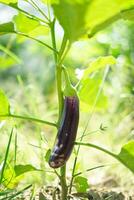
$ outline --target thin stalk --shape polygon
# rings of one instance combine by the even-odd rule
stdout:
[[[56,53],[57,54],[59,53],[56,51],[57,50],[53,48],[47,44],[42,41],[35,38],[24,33],[18,32],[14,31],[16,32],[12,32],[18,35],[20,35],[26,37],[35,41],[45,46]]]
[[[32,0],[30,0],[30,1],[35,8],[36,9],[45,17],[48,22],[49,20],[49,18],[47,16],[37,4]]]
[[[16,7],[18,8],[14,7],[13,8],[17,10],[18,10],[26,15],[34,20],[40,22],[38,21],[45,23],[43,24],[47,24],[45,26],[49,27],[48,26],[49,23],[44,20],[43,19],[31,14],[30,15],[27,11],[20,9],[22,8]],[[29,3],[29,2],[28,1],[28,3]],[[10,5],[9,4],[9,6],[10,6]],[[11,5],[11,7],[12,7],[12,6]]]
[[[4,172],[7,162],[7,160],[9,153],[10,146],[12,138],[13,133],[13,129],[12,128],[11,132],[8,143],[5,155],[4,161],[1,172],[0,181],[0,185],[2,183],[2,179],[3,179]]]
[[[16,165],[17,157],[17,146],[18,148],[17,143],[17,132],[16,130],[15,137],[15,143],[14,156],[14,167]]]
[[[63,53],[59,61],[59,65],[62,65],[63,62],[69,50],[70,50],[71,44],[69,43],[65,51],[63,51]],[[67,41],[66,40],[66,42],[67,42]]]
[[[55,32],[55,19],[56,21],[55,17],[51,23],[50,22],[51,35],[52,41],[52,45],[54,49],[57,49],[56,43]],[[53,54],[54,52],[54,58],[56,66],[57,64],[57,55],[54,51]]]
[[[20,64],[21,62],[21,60],[12,52],[7,48],[3,47],[5,46],[0,45],[0,50],[2,50],[5,54],[9,56],[18,63]]]
[[[6,115],[0,115],[1,119],[2,117],[11,118],[22,119],[23,120],[32,121],[45,124],[52,126],[57,127],[57,124],[52,122],[47,121],[36,118],[35,118],[28,116],[24,116],[12,114],[8,114]]]
[[[84,135],[83,138],[90,135],[94,134],[99,132],[100,130],[99,129],[95,131],[92,131]],[[82,136],[77,139],[80,140],[81,140]]]
[[[85,143],[79,142],[75,142],[75,145],[86,146],[93,148],[94,148],[103,152],[115,158],[120,161],[119,157],[117,157],[119,156],[110,151],[101,147],[91,143]]]
[[[96,96],[96,98],[94,104],[92,108],[91,114],[87,121],[87,122],[81,137],[80,141],[81,143],[85,135],[89,122],[92,118],[93,114],[95,110],[96,105],[98,101],[100,95],[103,88],[104,83],[106,79],[109,69],[109,67],[107,67],[105,71],[103,76],[101,85]],[[78,157],[78,156],[80,149],[80,145],[79,145],[77,150],[76,155],[74,162],[72,173],[72,177],[70,183],[69,193],[71,193],[73,183],[75,170]]]
[[[26,187],[15,194],[14,194],[11,196],[10,196],[8,200],[14,199],[16,197],[21,194],[25,191],[32,187],[32,185],[30,185]],[[2,199],[3,200],[6,198]]]
[[[63,109],[63,101],[62,86],[62,69],[61,65],[57,64],[58,60],[57,54],[54,51],[54,57],[56,68],[56,80],[58,95],[59,109],[58,126],[61,118],[61,114]],[[55,18],[50,24],[51,32],[52,44],[54,49],[57,49],[56,45],[55,30]]]
[[[49,22],[51,22],[51,18],[50,7],[48,0],[47,1],[47,6],[48,14]]]
[[[59,53],[59,55],[61,58],[65,50],[67,42],[67,38],[65,34],[64,35],[62,40],[61,47]]]
[[[62,194],[61,199],[63,200],[67,200],[67,194],[68,190],[66,180],[66,165],[64,165],[64,166],[60,168],[60,174],[61,172],[60,179],[62,190]]]
[[[76,174],[74,174],[74,177],[76,177],[86,172],[89,172],[96,169],[102,168],[108,166],[106,165],[100,165],[100,166],[89,168],[91,169],[87,169],[83,172],[80,172]]]
[[[54,52],[54,57],[56,68],[56,80],[58,95],[59,111],[58,119],[58,123],[57,123],[59,127],[59,125],[60,121],[63,108],[63,101],[62,84],[62,63],[60,64],[58,64],[58,60],[61,60],[61,53],[58,58],[57,54],[54,51],[53,54]],[[60,179],[61,186],[62,190],[61,199],[63,200],[67,200],[68,186],[67,188],[66,177],[66,165],[64,165],[64,166],[60,168],[60,176],[58,176]],[[55,18],[50,24],[51,32],[52,44],[54,49],[57,49],[56,45],[55,30]],[[62,50],[60,51],[64,52],[64,50],[66,47],[66,42],[65,37],[62,42],[62,46],[61,44]]]
[[[61,116],[63,108],[63,98],[62,85],[61,86],[62,80],[62,76],[61,78],[62,74],[62,70],[60,66],[57,66],[56,77],[57,75],[57,88],[59,88],[58,91],[59,107],[59,112],[58,123],[57,121],[58,126],[59,126],[61,118]]]

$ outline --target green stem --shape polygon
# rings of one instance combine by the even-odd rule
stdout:
[[[58,92],[59,106],[59,112],[58,123],[57,121],[58,126],[59,126],[61,118],[61,116],[63,108],[63,98],[62,87],[62,83],[61,85],[62,81],[62,76],[61,78],[62,74],[62,70],[60,66],[57,66],[56,74],[57,78],[57,84]]]
[[[58,126],[61,118],[61,115],[63,107],[63,101],[62,86],[62,69],[61,65],[59,65],[57,64],[58,60],[57,54],[54,51],[54,57],[56,68],[56,81],[58,94],[59,110],[58,121]],[[57,49],[56,45],[55,32],[55,18],[50,24],[51,32],[52,44],[54,49]]]
[[[50,22],[51,35],[52,41],[52,45],[54,49],[57,49],[56,45],[55,32],[55,19],[56,21],[55,17],[51,23]],[[57,55],[54,51],[53,54],[54,52],[54,58],[56,66],[57,64]]]
[[[24,34],[26,33],[16,32],[12,32],[18,35],[20,35],[26,37],[35,41],[45,46],[51,50],[55,52],[55,54],[59,54],[58,53],[56,50],[56,49],[53,48],[47,44],[42,41],[30,36],[31,35]]]
[[[68,190],[66,180],[66,165],[64,165],[64,166],[60,168],[60,175],[61,173],[60,179],[62,190],[62,194],[61,199],[63,200],[67,200],[67,196]]]
[[[32,121],[45,124],[52,126],[57,127],[57,125],[58,124],[47,121],[36,118],[35,118],[28,116],[24,116],[12,114],[9,114],[5,115],[0,115],[0,119],[1,117],[12,118],[22,119],[25,120]]]
[[[102,151],[107,154],[115,158],[120,161],[117,155],[108,150],[105,149],[101,147],[91,143],[85,143],[79,142],[75,142],[75,145],[86,146],[97,149],[98,150]]]
[[[102,168],[108,166],[106,165],[102,165],[94,167],[93,167],[89,169],[86,169],[85,171],[74,174],[74,177],[76,177],[86,172],[89,172],[96,169]]]
[[[56,80],[58,95],[59,111],[58,119],[58,123],[57,123],[59,127],[62,112],[63,108],[63,101],[62,84],[62,63],[60,64],[58,64],[59,59],[60,60],[63,53],[66,47],[66,41],[67,41],[65,37],[64,36],[61,46],[60,53],[57,57],[57,55],[54,51],[54,57],[56,68]],[[64,165],[64,166],[60,168],[60,176],[57,176],[61,179],[60,180],[62,191],[61,196],[61,200],[67,200],[67,196],[68,190],[66,180],[66,165]],[[50,24],[51,32],[52,44],[54,49],[57,49],[56,45],[55,30],[55,18]]]
[[[11,132],[8,143],[6,151],[4,160],[3,165],[1,170],[0,183],[1,184],[3,179],[5,167],[6,167],[8,157],[9,153],[9,150],[11,143],[13,133],[13,129],[12,128]]]
[[[30,185],[28,186],[16,193],[11,196],[10,196],[8,200],[14,199],[16,197],[21,194],[25,191],[32,187],[32,185]],[[3,198],[3,200],[6,199],[8,198]]]
[[[33,19],[34,20],[39,22],[39,21],[44,23],[44,24],[48,26],[49,23],[44,20],[43,19],[32,14],[27,12],[28,11],[23,10],[17,6],[13,6],[13,4],[7,4],[2,2],[2,4],[3,4],[17,10],[18,11],[19,11],[29,17]],[[28,3],[30,4],[29,1]]]
[[[32,4],[35,8],[36,9],[46,18],[46,20],[50,21],[49,20],[49,19],[42,9],[32,0],[30,0]]]
[[[59,53],[59,55],[61,58],[65,50],[67,42],[67,38],[65,34],[64,35],[62,40],[61,47]]]

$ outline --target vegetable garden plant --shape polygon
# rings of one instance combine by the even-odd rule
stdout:
[[[12,8],[18,12],[12,20],[11,22],[0,24],[0,35],[9,34],[15,34],[35,41],[52,51],[55,64],[55,76],[57,89],[58,105],[59,108],[57,122],[52,122],[36,118],[33,116],[24,116],[11,112],[9,101],[5,95],[4,91],[0,90],[0,116],[1,120],[8,120],[8,118],[20,119],[30,121],[42,123],[46,124],[46,125],[55,127],[55,134],[58,130],[56,137],[56,141],[52,150],[48,149],[47,154],[49,164],[54,170],[59,179],[61,187],[60,199],[65,200],[71,198],[71,194],[73,187],[74,179],[81,174],[75,174],[76,165],[81,146],[85,146],[88,148],[94,148],[111,156],[127,167],[133,174],[134,170],[134,140],[132,140],[122,146],[119,154],[117,154],[99,146],[88,142],[84,143],[82,142],[84,137],[87,133],[87,128],[98,100],[101,94],[103,86],[105,80],[110,66],[116,64],[116,59],[111,55],[103,57],[100,57],[90,63],[89,67],[85,69],[82,77],[75,85],[71,83],[68,71],[68,66],[65,66],[64,61],[73,43],[80,40],[89,40],[96,34],[112,23],[120,19],[127,20],[134,20],[134,0],[77,0],[37,0],[39,1],[31,0],[0,0],[0,3]],[[86,95],[87,90],[86,86],[90,75],[96,71],[105,67],[104,74],[100,83],[91,113],[83,131],[82,131],[80,139],[76,140],[76,134],[78,126],[79,116],[80,112],[79,103],[83,102],[83,94]],[[12,129],[7,148],[4,161],[2,165],[0,177],[0,183],[2,186],[5,180],[4,172],[8,163],[8,156],[13,133],[14,133],[14,129]],[[71,153],[74,146],[75,146],[75,157],[70,181],[66,179],[66,166]],[[36,170],[32,165],[16,165],[13,167],[17,177],[26,172]],[[9,190],[1,190],[0,194],[3,198],[1,199],[12,199],[32,186],[31,185],[12,195]],[[57,47],[56,29],[55,28],[57,21],[62,28],[63,36],[61,35],[60,47]],[[25,10],[21,4],[22,2],[33,7],[39,15],[35,15]],[[52,43],[49,44],[39,39],[42,34],[43,29],[43,34],[50,35]],[[1,50],[12,56],[10,52],[1,46]],[[8,197],[3,197],[8,193]],[[55,199],[55,195],[53,193],[53,199]],[[38,33],[34,32],[38,29]]]

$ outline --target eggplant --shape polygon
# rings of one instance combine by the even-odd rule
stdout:
[[[58,168],[64,165],[69,158],[73,149],[75,140],[76,138],[79,120],[79,100],[77,96],[66,96],[64,100],[64,106],[60,124],[57,135],[54,147],[50,156],[49,163],[50,167],[54,168]]]

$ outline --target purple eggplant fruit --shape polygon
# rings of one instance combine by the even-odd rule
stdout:
[[[77,96],[67,96],[69,97],[65,97],[64,104],[63,112],[62,114],[61,121],[56,139],[54,147],[50,156],[49,163],[50,167],[55,168],[57,168],[63,166],[69,158],[73,149],[74,144],[76,137],[79,120],[79,100]]]

